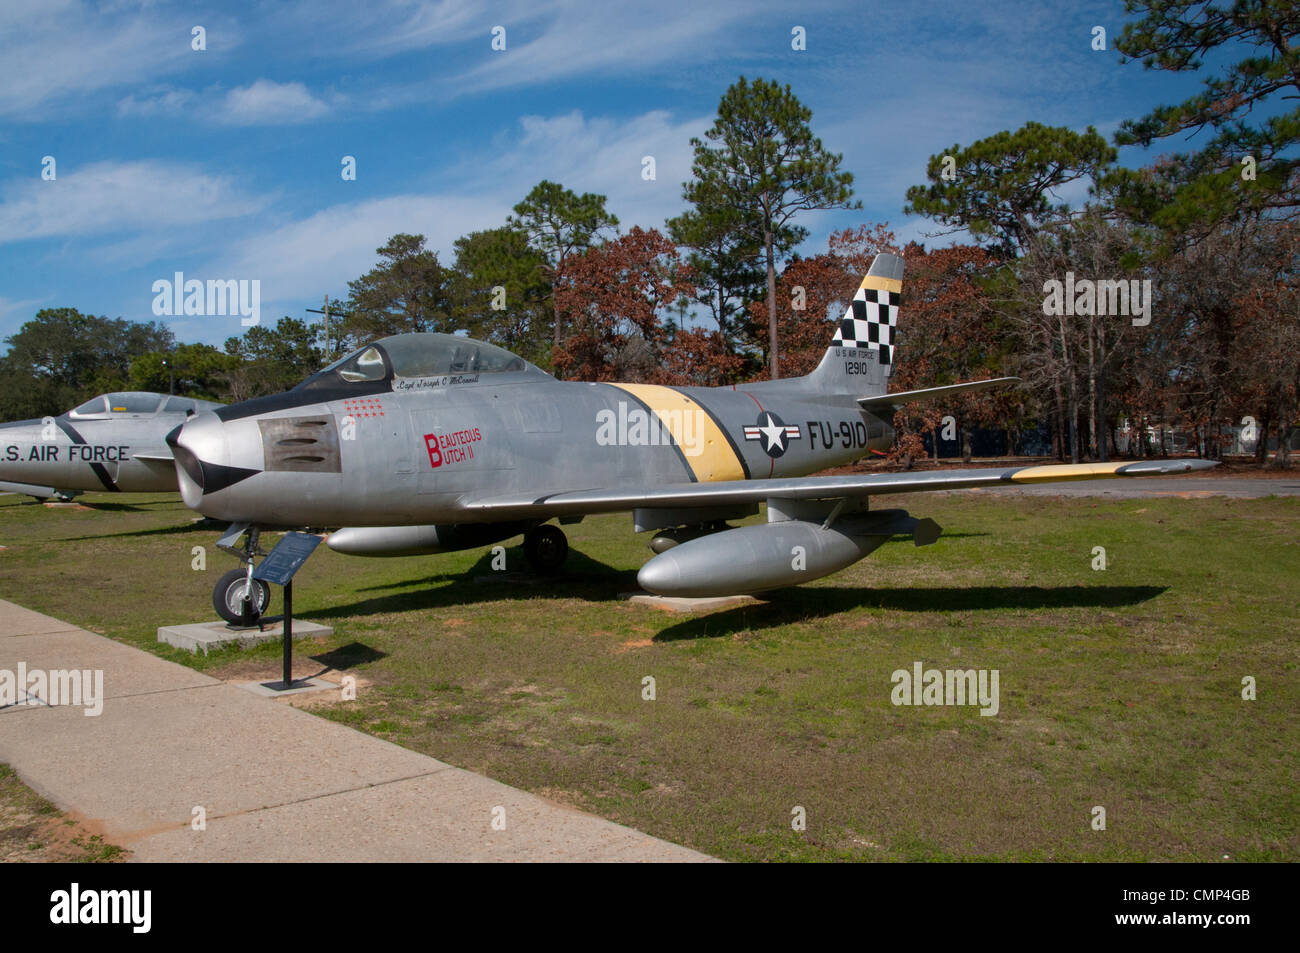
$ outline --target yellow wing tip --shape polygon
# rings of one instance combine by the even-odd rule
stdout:
[[[1122,467],[1131,461],[1083,464],[1051,465],[1028,467],[1011,474],[1011,481],[1018,483],[1050,482],[1098,478],[1113,475]]]

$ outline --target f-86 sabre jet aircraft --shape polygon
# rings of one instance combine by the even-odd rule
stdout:
[[[1207,467],[1202,461],[1116,463],[806,477],[892,446],[892,418],[899,405],[1007,385],[1014,377],[888,394],[901,296],[902,259],[877,255],[815,372],[802,377],[715,388],[560,381],[499,347],[454,335],[419,333],[388,337],[367,345],[283,394],[247,401],[198,415],[170,435],[184,502],[206,516],[233,523],[221,544],[249,565],[226,574],[213,596],[218,611],[233,622],[246,598],[259,613],[270,593],[251,578],[259,530],[270,527],[343,527],[327,537],[330,548],[357,555],[412,555],[479,547],[523,534],[526,556],[539,569],[554,569],[568,554],[564,533],[548,521],[575,522],[587,514],[632,511],[636,532],[653,532],[653,556],[637,575],[643,588],[665,595],[696,596],[756,592],[812,580],[844,568],[900,534],[923,546],[940,536],[939,526],[899,509],[869,509],[870,497],[908,492],[1181,472]],[[767,523],[733,528],[724,521],[753,515],[767,503]]]
[[[41,498],[70,499],[85,491],[164,492],[178,489],[172,455],[165,442],[165,435],[194,414],[222,406],[211,401],[147,392],[118,392],[98,396],[57,417],[0,424],[0,492],[14,492]]]

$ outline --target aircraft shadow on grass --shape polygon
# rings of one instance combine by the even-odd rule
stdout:
[[[159,527],[151,529],[63,538],[62,542],[86,541],[101,539],[162,536],[195,532],[201,532],[210,534],[214,531],[224,530],[225,524],[203,519],[179,525]]]
[[[94,501],[88,501],[79,498],[75,498],[70,502],[89,510],[108,512],[144,512],[156,507],[163,506],[175,507],[177,501],[171,500],[124,502]],[[35,505],[44,505],[45,501],[31,501]]]
[[[792,623],[830,616],[861,607],[900,612],[957,612],[979,610],[1022,609],[1111,608],[1137,605],[1165,593],[1167,586],[975,586],[963,587],[852,588],[846,587],[778,590],[763,594],[766,606],[744,605],[722,612],[685,619],[660,631],[655,641],[666,641],[727,636],[735,632],[773,628]]]
[[[491,584],[504,585],[515,584],[521,587],[508,595],[526,598],[539,595],[561,598],[574,596],[576,587],[617,583],[621,588],[614,590],[581,593],[586,597],[604,601],[617,598],[623,593],[640,590],[636,580],[636,570],[620,570],[571,549],[563,570],[550,576],[518,571],[502,572],[492,569],[490,552],[485,554],[468,570],[433,574],[417,579],[407,579],[358,588],[356,592],[373,592],[471,581],[481,594],[478,598],[455,601],[479,601],[493,597],[485,586]],[[525,563],[522,546],[507,550],[507,566],[518,566]],[[989,533],[944,533],[944,538],[981,537]],[[895,538],[890,544],[911,542]]]
[[[580,598],[592,601],[617,601],[622,593],[637,591],[636,570],[621,570],[571,550],[563,571],[552,575],[493,570],[491,552],[486,553],[467,570],[435,574],[357,589],[357,593],[390,592],[347,604],[301,613],[302,618],[323,619],[348,615],[363,615],[449,607],[503,600]],[[507,552],[507,565],[523,565],[522,550]],[[391,591],[417,587],[405,592]]]
[[[101,501],[87,501],[74,499],[74,501],[93,510],[118,511],[139,511],[159,507],[169,507],[176,508],[179,501],[174,499],[146,501],[135,501],[130,503]]]
[[[901,612],[953,612],[1010,609],[1116,608],[1144,603],[1168,591],[1162,586],[1077,586],[849,587],[786,588],[759,595],[765,605],[750,604],[693,618],[665,616],[666,627],[655,637],[658,641],[725,636],[740,630],[772,628],[811,618],[820,618],[862,607]],[[620,570],[571,550],[564,572],[551,576],[493,572],[489,553],[466,571],[425,576],[359,589],[358,593],[385,592],[350,603],[303,613],[301,617],[322,620],[344,616],[440,609],[499,600],[562,599],[579,598],[594,602],[619,601],[625,593],[638,591],[635,570]]]
[[[69,507],[78,507],[88,510],[108,512],[142,512],[147,507],[158,505],[157,503],[124,503],[102,502],[88,502],[78,499],[74,499],[70,501],[60,501],[55,505]],[[10,501],[8,505],[24,507],[44,506],[52,501],[47,500],[27,499],[23,500]]]

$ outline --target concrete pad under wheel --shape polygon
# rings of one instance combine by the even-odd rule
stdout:
[[[268,625],[263,629],[231,629],[223,622],[216,621],[204,623],[159,627],[156,640],[195,653],[201,652],[206,653],[233,645],[249,647],[269,642],[281,641],[283,636],[283,622]],[[332,627],[295,618],[293,622],[293,637],[295,641],[302,639],[333,635]]]
[[[631,603],[674,612],[697,612],[758,603],[756,599],[749,595],[736,595],[698,598],[670,597],[641,592],[622,594]]]

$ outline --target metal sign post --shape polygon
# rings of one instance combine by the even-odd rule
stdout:
[[[321,537],[299,532],[291,532],[286,534],[254,571],[252,577],[282,586],[284,590],[283,646],[283,681],[275,690],[283,691],[292,688],[292,578],[321,541]]]
[[[285,690],[292,686],[292,581],[291,579],[284,584],[283,652],[282,661],[282,680]]]

